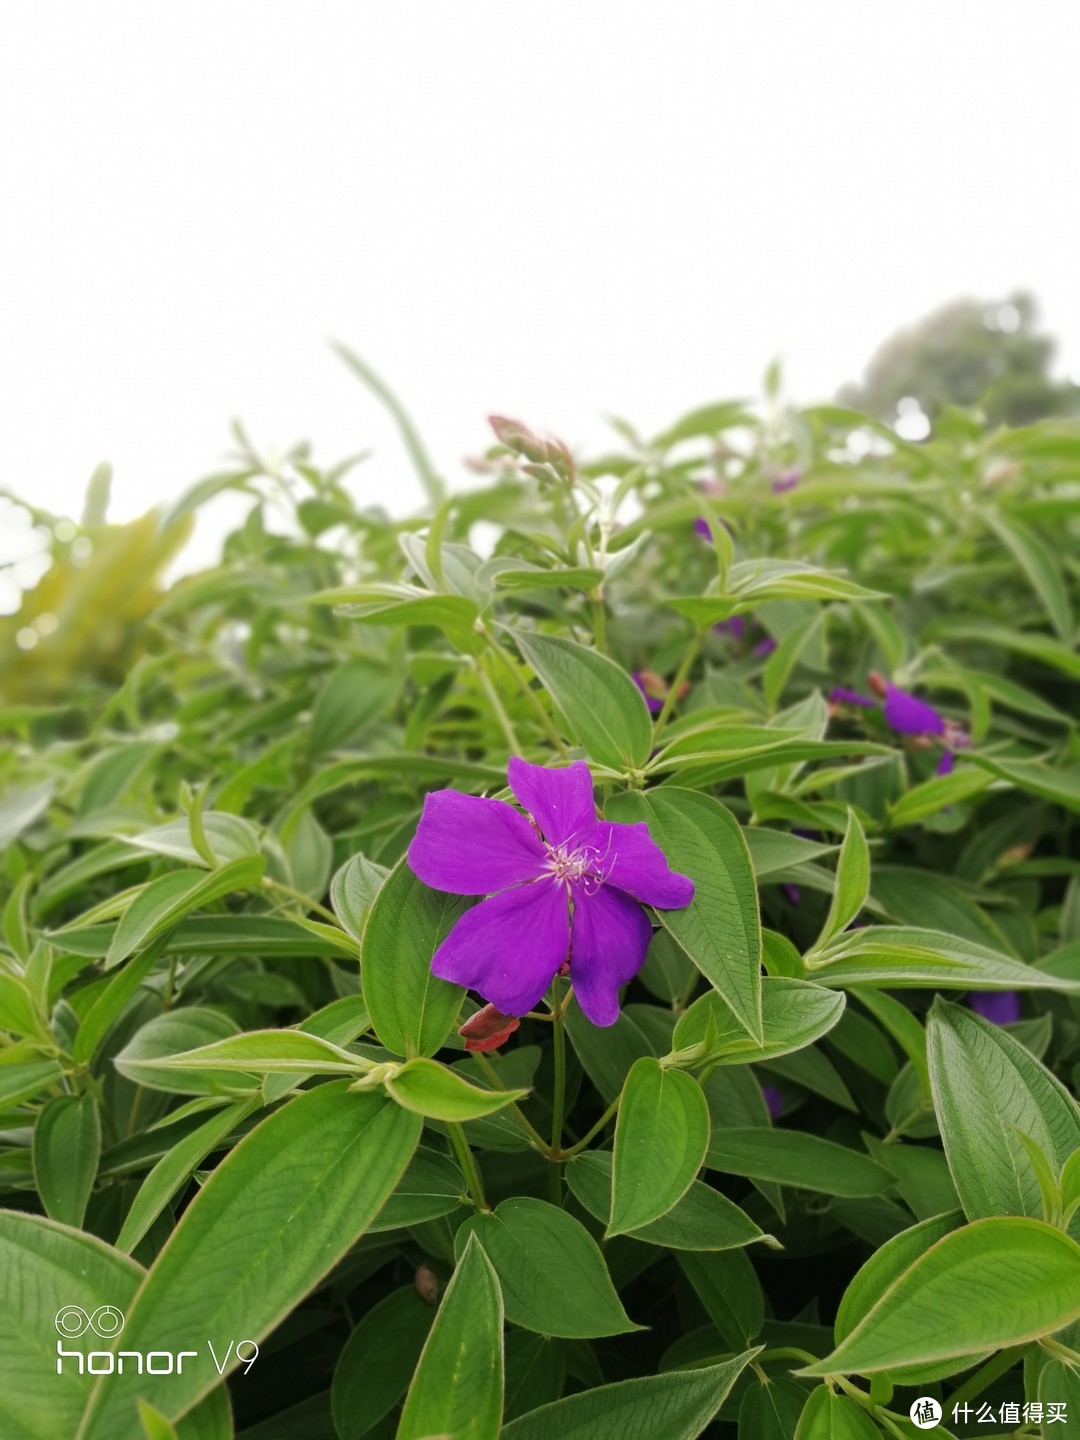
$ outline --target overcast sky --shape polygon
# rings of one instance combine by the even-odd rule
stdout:
[[[442,472],[458,478],[461,457],[488,444],[487,413],[503,411],[582,446],[606,443],[605,413],[623,414],[648,430],[707,398],[754,393],[771,358],[783,357],[789,389],[800,400],[823,398],[854,375],[888,332],[961,292],[990,297],[1031,286],[1061,344],[1061,366],[1080,376],[1080,229],[1075,179],[1080,8],[1071,0],[928,0],[924,3],[572,0],[330,3],[6,0],[0,21],[0,485],[76,515],[88,475],[100,459],[114,464],[114,518],[128,518],[219,465],[233,415],[267,448],[309,437],[324,461],[374,445],[356,485],[396,510],[420,500],[392,426],[326,347],[336,335],[372,362],[407,401]]]

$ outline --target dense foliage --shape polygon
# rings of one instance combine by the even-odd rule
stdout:
[[[0,1325],[0,1431],[6,1440],[379,1437],[556,1440],[910,1436],[916,1397],[944,1401],[943,1434],[1012,1434],[975,1416],[1017,1402],[1020,1433],[1036,1434],[1063,1405],[1080,1424],[1080,863],[1073,857],[1080,789],[1076,731],[1080,428],[1060,422],[989,434],[970,414],[947,410],[924,445],[835,407],[793,413],[771,398],[758,410],[727,402],[697,410],[647,442],[621,424],[620,451],[590,462],[501,419],[475,488],[449,496],[403,419],[431,506],[405,522],[356,504],[363,471],[315,468],[304,449],[272,468],[247,445],[234,470],[199,484],[164,517],[82,529],[33,512],[52,537],[53,566],[0,635],[3,939],[0,957],[0,1238],[7,1295]],[[162,590],[154,578],[197,508],[227,487],[252,498],[217,567]],[[506,885],[519,908],[554,874],[574,912],[568,967],[527,905],[495,938],[475,918]],[[527,967],[549,989],[528,1013],[483,1008]],[[586,846],[557,807],[581,760],[588,812]],[[603,1006],[637,966],[635,934],[649,949],[611,1024]],[[629,939],[615,942],[597,919],[621,906]],[[497,826],[532,859],[503,867]]]

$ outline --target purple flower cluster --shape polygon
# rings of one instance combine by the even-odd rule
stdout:
[[[653,929],[642,904],[664,909],[685,907],[694,897],[693,881],[672,871],[645,823],[621,824],[597,819],[590,770],[580,761],[559,770],[510,759],[509,785],[527,815],[505,802],[443,790],[429,794],[408,853],[410,868],[433,889],[487,898],[464,914],[431,959],[434,975],[478,991],[505,1018],[521,1016],[534,1007],[565,964],[579,1004],[592,1023],[607,1027],[619,1018],[619,990],[643,965]]]
[[[868,681],[875,694],[870,695],[843,687],[833,687],[829,697],[831,704],[865,708],[880,709],[886,723],[895,733],[923,738],[940,737],[944,747],[935,773],[939,775],[951,774],[954,763],[954,749],[966,747],[970,742],[966,733],[945,717],[933,706],[872,672]]]

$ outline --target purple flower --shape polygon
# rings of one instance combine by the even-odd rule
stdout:
[[[781,887],[792,906],[797,907],[801,904],[801,891],[799,886],[792,883],[784,882]]]
[[[746,616],[738,614],[716,623],[713,628],[715,632],[728,635],[740,643],[744,640],[746,629]]]
[[[652,931],[643,903],[664,909],[684,907],[693,899],[694,887],[689,877],[672,872],[644,822],[623,825],[596,819],[591,772],[583,761],[555,770],[513,758],[509,762],[509,784],[527,817],[508,803],[444,790],[426,795],[422,816],[408,853],[409,865],[424,883],[440,891],[489,897],[464,914],[432,957],[433,974],[475,990],[506,1016],[520,1016],[533,1009],[565,962],[582,1012],[597,1026],[612,1025],[619,1016],[618,989],[636,974],[644,962]]]
[[[954,755],[951,749],[944,749],[935,770],[935,776],[946,776],[952,773],[954,768]]]
[[[763,1085],[762,1093],[770,1118],[775,1120],[781,1117],[783,1108],[783,1095],[779,1088],[771,1085]]]
[[[707,540],[712,540],[712,531],[710,523],[706,518],[698,516],[694,522],[694,530],[697,535]]]
[[[946,725],[944,717],[932,706],[886,681],[885,689],[884,718],[889,727],[898,733],[917,735],[945,733]]]
[[[635,669],[632,673],[632,678],[644,696],[648,710],[653,714],[657,714],[662,710],[664,702],[662,698],[651,691],[649,685],[653,673]]]
[[[1003,1025],[1016,1022],[1020,1019],[1020,995],[1015,991],[977,992],[970,993],[969,999],[971,1007],[974,1012],[995,1025]]]
[[[752,649],[751,654],[756,657],[761,658],[765,657],[773,653],[776,649],[778,645],[778,641],[774,636],[766,635],[762,640],[756,643]]]
[[[774,478],[771,484],[772,494],[781,494],[791,490],[797,486],[802,475],[798,469],[792,469]]]

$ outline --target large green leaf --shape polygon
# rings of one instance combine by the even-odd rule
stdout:
[[[408,1062],[395,1074],[385,1081],[386,1091],[402,1106],[428,1118],[449,1122],[463,1122],[491,1115],[528,1094],[527,1089],[497,1090],[473,1086],[463,1076],[431,1059],[417,1058]]]
[[[360,1440],[404,1395],[435,1317],[434,1307],[421,1297],[413,1283],[392,1292],[373,1306],[359,1321],[342,1350],[333,1377],[331,1401],[334,1424],[340,1440]]]
[[[622,1093],[615,1135],[611,1214],[607,1229],[608,1236],[637,1230],[667,1213],[687,1193],[704,1159],[710,1132],[709,1108],[698,1084],[684,1072],[663,1068],[656,1060],[644,1056],[632,1067]]]
[[[893,1184],[890,1174],[864,1154],[815,1135],[797,1131],[751,1127],[714,1130],[705,1162],[712,1169],[839,1196],[858,1197],[878,1194]]]
[[[122,1344],[141,1351],[198,1349],[203,1353],[179,1374],[160,1375],[112,1374],[95,1389],[77,1440],[129,1440],[137,1393],[173,1420],[205,1394],[219,1377],[204,1346],[210,1341],[222,1357],[232,1339],[245,1338],[258,1342],[292,1309],[366,1229],[396,1185],[417,1144],[422,1121],[379,1095],[349,1093],[345,1081],[324,1084],[293,1099],[251,1131],[217,1168],[187,1210],[147,1276],[128,1314]],[[224,1366],[225,1374],[239,1362],[234,1348]]]
[[[499,1440],[503,1401],[503,1308],[499,1282],[490,1260],[473,1236],[466,1244],[422,1352],[405,1401],[396,1440],[429,1440],[438,1435],[454,1436],[454,1440]]]
[[[872,925],[844,933],[808,962],[808,976],[821,985],[878,985],[888,988],[946,988],[982,990],[1054,989],[1080,994],[1080,981],[1052,975],[977,943],[941,931],[909,927]]]
[[[691,903],[682,909],[657,911],[658,918],[725,1000],[750,1035],[762,1039],[761,983],[762,941],[757,895],[749,850],[737,821],[718,801],[695,791],[666,786],[646,792],[628,792],[613,798],[607,808],[608,818],[621,822],[648,822],[650,834],[665,854],[672,869],[691,877],[696,889]]]
[[[539,677],[569,724],[573,738],[579,741],[593,760],[618,771],[641,768],[649,756],[652,728],[644,697],[627,672],[607,657],[568,639],[516,630],[513,637],[525,659]]]
[[[111,968],[176,925],[191,912],[224,896],[256,885],[263,872],[264,862],[262,856],[241,856],[210,872],[192,869],[170,872],[151,882],[131,903],[117,927],[105,958],[105,969]]]
[[[494,1265],[502,1287],[507,1319],[512,1323],[545,1335],[585,1338],[626,1333],[639,1328],[629,1319],[616,1293],[599,1247],[581,1224],[562,1209],[530,1197],[517,1197],[502,1201],[492,1214],[473,1217],[459,1228],[454,1246],[460,1256],[470,1235],[475,1234]]]
[[[853,809],[848,816],[848,826],[838,861],[835,886],[828,914],[815,948],[824,947],[857,917],[867,897],[870,881],[870,857],[864,831]]]
[[[759,1347],[716,1365],[686,1371],[634,1379],[593,1388],[534,1410],[505,1426],[500,1440],[613,1440],[660,1440],[697,1440],[719,1410],[745,1366],[759,1353]]]
[[[937,999],[931,1013],[926,1034],[931,1083],[938,1122],[957,1193],[968,1219],[994,1215],[1042,1215],[1042,1207],[1037,1179],[1019,1132],[1042,1148],[1056,1177],[1067,1158],[1080,1147],[1080,1109],[1065,1087],[1014,1037],[967,1010]]]
[[[127,1313],[144,1274],[137,1264],[94,1237],[40,1217],[0,1210],[0,1272],[4,1275],[8,1301],[0,1310],[0,1429],[6,1440],[52,1440],[75,1435],[94,1380],[84,1369],[86,1352],[109,1346],[89,1327],[89,1320],[102,1305]],[[124,1440],[138,1433],[134,1414]],[[57,1344],[74,1358],[58,1357]]]
[[[838,1372],[868,1374],[903,1366],[923,1365],[1012,1346],[1049,1334],[1080,1317],[1080,1245],[1060,1231],[1040,1221],[1016,1216],[982,1219],[943,1236],[882,1293],[870,1311],[830,1356],[798,1373],[822,1376]]]
[[[457,1017],[465,991],[431,974],[432,957],[468,904],[459,897],[431,890],[414,875],[404,856],[383,884],[367,918],[361,949],[362,990],[379,1040],[391,1051],[405,1057],[433,1055],[445,1041]]]

